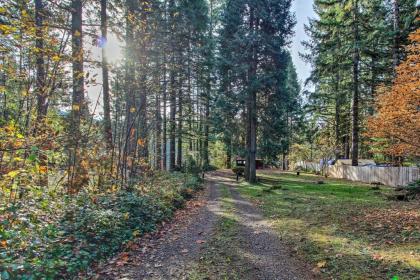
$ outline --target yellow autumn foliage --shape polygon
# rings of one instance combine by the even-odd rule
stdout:
[[[410,35],[411,44],[406,47],[407,55],[406,60],[401,63],[396,70],[397,74],[393,84],[390,88],[386,87],[382,88],[376,101],[377,109],[377,114],[368,120],[368,136],[377,139],[376,145],[384,147],[383,152],[390,155],[399,156],[420,156],[420,28]]]

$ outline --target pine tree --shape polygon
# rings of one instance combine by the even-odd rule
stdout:
[[[256,182],[257,133],[258,100],[264,92],[276,91],[276,87],[281,81],[278,70],[283,69],[280,73],[286,73],[287,69],[286,64],[282,64],[282,59],[285,54],[284,49],[293,31],[294,19],[290,11],[291,1],[269,1],[263,4],[258,1],[247,1],[233,0],[227,2],[226,14],[224,16],[222,34],[234,31],[231,42],[223,41],[222,44],[226,44],[231,53],[224,53],[228,67],[234,72],[233,76],[240,82],[239,97],[240,102],[244,104],[243,112],[246,112],[246,158],[245,177],[250,182]],[[237,27],[232,26],[229,22],[230,18],[237,23]],[[236,49],[243,49],[242,54],[232,53]],[[237,64],[239,69],[233,69]],[[228,85],[224,85],[225,91]]]
[[[395,18],[396,6],[380,0],[367,1],[361,0],[317,0],[314,5],[319,18],[312,20],[306,29],[312,40],[304,43],[311,54],[302,56],[313,65],[313,71],[309,80],[314,86],[314,91],[309,94],[309,104],[308,109],[316,119],[335,130],[335,158],[349,158],[351,151],[354,166],[359,156],[370,156],[368,147],[365,143],[367,139],[358,135],[365,130],[365,119],[374,114],[373,100],[382,84],[390,84],[392,80],[393,67],[395,60],[397,50],[394,29],[397,24],[390,19]],[[405,41],[407,30],[411,30],[415,24],[412,19],[415,12],[415,3],[409,0],[396,2],[398,11],[399,33],[398,40]]]

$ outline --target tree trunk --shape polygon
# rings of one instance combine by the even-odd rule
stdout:
[[[102,39],[101,37],[102,47],[102,68],[103,90],[103,99],[104,121],[104,136],[106,144],[108,150],[113,150],[113,138],[112,133],[111,114],[110,102],[109,81],[109,75],[108,64],[106,55],[105,50],[105,46],[107,42],[107,0],[101,0],[101,33]]]
[[[394,32],[393,53],[393,58],[394,76],[395,76],[397,65],[398,67],[399,61],[399,57],[400,39],[399,41],[400,33],[400,29],[399,25],[400,21],[400,13],[399,0],[393,0],[393,22]]]
[[[47,114],[48,106],[48,101],[46,89],[45,87],[46,83],[45,65],[44,56],[44,39],[43,24],[45,13],[43,0],[35,0],[35,15],[36,37],[36,41],[35,43],[37,51],[36,54],[36,80],[37,102],[37,126],[42,124]]]
[[[250,110],[250,98],[251,97],[247,96],[246,105],[246,115],[245,117],[246,135],[245,139],[246,149],[245,164],[244,177],[246,181],[249,181],[250,175],[250,145],[251,141],[250,139],[251,133],[251,129]]]
[[[176,102],[175,75],[174,70],[172,67],[170,74],[170,114],[169,135],[170,139],[169,140],[170,144],[169,145],[170,152],[169,161],[169,168],[172,172],[175,168],[175,160],[176,152],[175,154],[176,144]],[[174,60],[172,60],[172,63],[174,63]]]
[[[72,38],[72,57],[73,79],[72,107],[71,116],[71,144],[73,155],[70,157],[72,162],[71,171],[69,174],[69,192],[71,193],[78,192],[87,182],[87,172],[81,164],[81,146],[85,142],[80,138],[82,137],[80,127],[82,119],[87,112],[87,110],[84,98],[84,87],[83,50],[82,27],[82,17],[83,13],[82,8],[82,0],[74,0],[71,2],[72,16],[71,28]]]
[[[44,4],[42,0],[35,0],[35,15],[36,37],[36,41],[35,43],[37,51],[36,54],[36,85],[35,85],[37,96],[37,116],[35,128],[35,134],[42,128],[47,114],[48,106],[48,101],[46,87],[46,75],[45,71],[44,50],[44,41],[43,22],[45,14],[44,8]],[[44,187],[48,185],[48,177],[47,173],[40,175],[39,184]],[[39,155],[40,162],[40,166],[46,168],[48,164],[47,156],[43,153]]]
[[[160,89],[156,91],[155,98],[155,159],[154,166],[156,170],[160,170],[162,165],[161,160],[162,162],[162,154],[161,156],[162,148],[162,138],[161,140],[162,132],[162,127],[161,106],[160,93]],[[159,73],[155,73],[155,83],[159,85],[159,77],[160,77]],[[158,58],[157,61],[159,62]]]
[[[86,105],[84,99],[84,78],[83,57],[82,24],[82,0],[73,0],[72,3],[72,51],[73,83],[72,108],[73,133],[80,137],[80,123],[82,116],[86,109],[85,107]]]
[[[167,58],[166,54],[168,45],[167,46],[167,41],[168,37],[164,37],[163,60],[163,83],[162,96],[163,102],[162,107],[163,105],[162,120],[162,149],[161,170],[168,170],[167,161]],[[164,29],[166,32],[168,28],[167,7],[167,0],[164,0]]]
[[[164,58],[163,67],[164,67],[163,72],[163,97],[162,95],[163,101],[163,111],[162,130],[162,157],[161,166],[162,170],[166,170],[168,169],[167,164],[167,87],[166,66],[166,56],[164,53],[163,60]]]
[[[336,75],[335,88],[336,95],[335,106],[335,137],[336,141],[335,146],[335,156],[336,160],[338,160],[340,156],[341,149],[340,148],[341,141],[340,128],[340,124],[341,118],[340,120],[341,100],[340,88],[339,86],[340,80],[340,76],[338,70],[337,71]]]
[[[197,110],[199,115],[198,124],[198,133],[197,133],[199,136],[197,140],[197,152],[198,152],[200,156],[199,161],[199,166],[203,167],[203,141],[202,137],[203,129],[203,119],[201,107],[201,104],[198,104],[200,105],[196,107],[198,108]]]
[[[287,166],[286,153],[283,153],[282,156],[282,167],[283,171],[286,171],[287,170]]]
[[[249,132],[248,141],[249,139],[248,148],[248,157],[249,175],[248,182],[252,183],[256,183],[256,159],[257,141],[256,137],[257,123],[257,115],[256,92],[253,88],[253,81],[256,77],[257,65],[257,60],[255,43],[253,43],[252,50],[250,57],[250,62],[248,78],[248,84],[250,88],[248,91],[248,106]],[[253,34],[256,28],[256,24],[254,12],[254,7],[251,7],[250,14],[250,29]]]
[[[175,73],[176,69],[175,62],[176,62],[175,55],[175,44],[174,40],[175,40],[174,36],[175,28],[175,4],[174,0],[171,0],[169,3],[170,16],[171,42],[171,56],[170,79],[170,132],[169,130],[170,137],[169,142],[170,140],[170,148],[169,167],[170,171],[175,171],[176,150],[175,152],[176,144],[176,87],[175,89],[176,84],[176,80]]]
[[[181,85],[179,85],[180,89],[179,88],[178,103],[178,129],[177,154],[177,159],[176,157],[177,163],[177,167],[180,169],[182,166],[182,150],[183,140],[182,142],[183,134],[183,105],[183,98],[182,94]]]
[[[377,57],[374,55],[371,56],[370,71],[371,76],[370,87],[370,98],[368,108],[368,112],[369,116],[373,116],[375,112],[374,104],[375,102],[375,90],[377,85],[376,78],[377,80],[376,61]],[[376,54],[376,49],[375,52]]]
[[[147,125],[148,121],[147,108],[147,96],[146,92],[148,91],[147,82],[147,68],[148,62],[147,58],[149,57],[147,45],[148,41],[147,30],[146,26],[149,24],[147,14],[150,9],[150,4],[147,0],[142,0],[139,2],[140,16],[140,22],[136,28],[138,31],[138,39],[140,47],[140,52],[137,51],[139,76],[138,82],[139,92],[139,103],[138,107],[140,111],[138,123],[139,139],[142,141],[138,141],[139,147],[138,146],[140,159],[147,161],[148,157],[148,148]]]
[[[359,146],[359,65],[360,59],[359,46],[360,42],[359,29],[358,0],[354,0],[353,15],[353,32],[354,40],[353,63],[353,93],[352,116],[352,166],[358,166]]]
[[[134,37],[134,17],[136,10],[136,1],[132,0],[127,0],[126,5],[127,5],[126,22],[126,56],[127,56],[125,68],[126,102],[126,116],[125,123],[126,131],[123,156],[123,170],[124,178],[133,176],[132,172],[128,173],[129,170],[133,171],[133,166],[134,162],[136,145],[136,135],[137,135],[135,122],[138,108],[136,108],[135,91],[136,88],[135,83],[135,76],[136,71],[135,66],[135,50]]]
[[[140,141],[138,141],[139,147],[138,146],[139,154],[140,158],[144,160],[148,160],[148,148],[147,125],[148,121],[147,110],[147,98],[146,93],[147,87],[146,89],[147,78],[144,72],[144,67],[141,67],[143,72],[140,76],[140,85],[139,90],[140,94],[139,99],[139,103],[138,107],[140,111],[138,122],[138,128],[139,134],[138,134]],[[144,64],[144,61],[140,62]]]
[[[204,131],[203,150],[203,164],[204,170],[207,170],[210,164],[209,159],[209,126],[210,108],[209,99],[210,89],[208,89],[205,99],[205,104],[204,113],[205,117],[204,124]]]
[[[256,134],[257,130],[256,105],[256,93],[255,90],[252,94],[251,99],[251,113],[250,117],[251,121],[250,128],[250,153],[249,160],[250,162],[249,167],[250,169],[249,174],[249,182],[252,183],[256,183],[257,179],[256,178],[256,158],[257,142],[257,138]]]
[[[192,45],[191,39],[188,41],[187,58],[187,85],[188,107],[188,143],[189,149],[188,149],[190,153],[193,152],[193,140],[192,136],[193,132],[193,121],[194,109],[192,87],[192,75],[191,71],[192,57],[192,50],[191,43]],[[188,31],[190,39],[192,36],[191,27],[191,26],[190,25]]]
[[[350,157],[350,138],[349,134],[346,134],[343,138],[343,139],[345,154],[344,158],[347,159],[351,158]],[[350,130],[345,130],[348,131]]]
[[[188,90],[187,88],[188,94],[188,101],[189,99],[188,108],[188,116],[189,140],[189,152],[193,152],[193,141],[192,137],[193,125],[193,117],[194,111],[193,106],[192,87],[191,78],[192,80],[191,73],[191,45],[189,42],[188,55]]]
[[[204,114],[205,118],[204,123],[204,133],[203,150],[204,148],[203,155],[203,164],[204,170],[207,170],[210,164],[209,159],[209,132],[210,110],[210,106],[211,86],[212,88],[211,81],[211,76],[212,64],[211,57],[213,54],[211,48],[206,59],[210,60],[209,61],[209,72],[206,74],[208,75],[206,83],[205,103]],[[210,17],[209,40],[212,45],[213,37],[213,0],[210,0]]]
[[[228,141],[227,140],[226,151],[226,168],[231,169],[232,167],[232,142],[230,137]]]

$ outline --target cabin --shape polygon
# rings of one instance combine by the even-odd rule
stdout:
[[[239,167],[245,167],[246,164],[246,160],[242,158],[238,157],[236,159],[236,166]]]
[[[245,167],[246,163],[246,159],[242,158],[238,156],[236,159],[236,166],[239,167]],[[256,159],[256,169],[264,169],[264,161],[261,159]]]

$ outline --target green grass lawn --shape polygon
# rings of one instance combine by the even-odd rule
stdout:
[[[341,180],[327,179],[312,175],[297,175],[293,173],[259,174],[260,182],[254,186],[242,182],[240,190],[242,194],[259,204],[283,240],[291,245],[296,253],[311,262],[315,266],[315,271],[325,278],[346,279],[420,279],[420,205],[419,201],[411,202],[403,202],[391,201],[386,198],[393,190],[389,188],[382,186],[380,190],[375,190],[369,185]],[[325,184],[317,184],[320,179]]]

